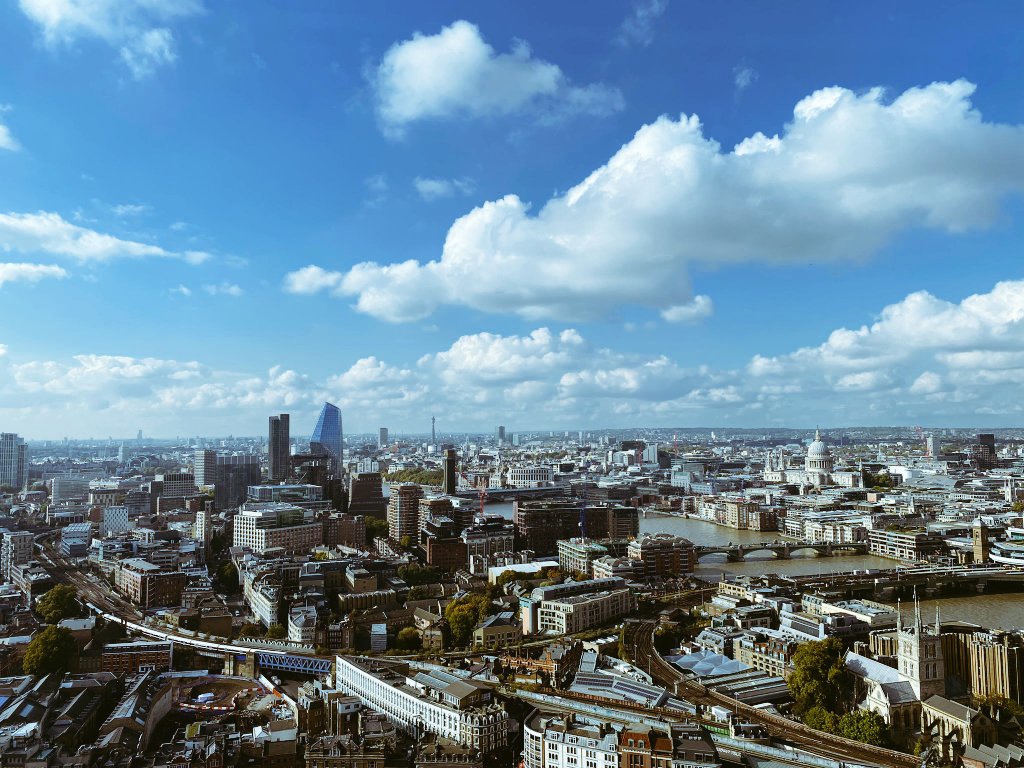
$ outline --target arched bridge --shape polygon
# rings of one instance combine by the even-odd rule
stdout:
[[[777,559],[790,559],[795,553],[808,554],[812,551],[823,556],[831,556],[838,552],[846,552],[864,554],[868,552],[867,542],[832,543],[818,542],[801,542],[787,541],[785,542],[767,542],[748,544],[696,546],[695,551],[698,560],[708,555],[725,554],[729,561],[740,561],[753,554],[770,553]]]

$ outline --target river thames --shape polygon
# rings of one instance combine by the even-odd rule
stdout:
[[[767,553],[751,555],[742,562],[727,562],[724,556],[711,555],[699,563],[694,575],[705,580],[741,575],[758,576],[770,573],[790,575],[812,575],[868,569],[892,569],[902,564],[896,561],[869,555],[841,554],[829,557],[808,553],[806,557],[795,556],[788,560],[778,560]],[[936,605],[943,621],[957,620],[991,628],[1024,628],[1024,594],[992,594],[921,601],[922,612],[927,621],[934,621]],[[697,545],[754,544],[779,538],[778,533],[736,530],[702,520],[660,515],[640,516],[639,527],[641,533],[666,532],[685,537]],[[487,512],[512,518],[512,503],[487,504]],[[913,610],[904,605],[903,614],[910,619]]]

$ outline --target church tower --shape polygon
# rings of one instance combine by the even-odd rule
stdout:
[[[902,620],[898,613],[897,635],[898,643],[897,653],[899,671],[906,676],[919,699],[924,702],[933,695],[946,696],[945,671],[940,629],[937,623],[933,631],[927,631],[922,622],[919,602],[915,595],[914,606],[914,621],[912,627],[904,627]]]

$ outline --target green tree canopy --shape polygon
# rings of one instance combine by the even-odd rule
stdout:
[[[395,647],[399,649],[413,651],[421,649],[422,645],[420,634],[418,630],[414,627],[404,627],[398,633],[396,639]]]
[[[237,569],[232,561],[227,560],[218,567],[216,573],[216,579],[219,589],[226,593],[233,594],[239,592],[240,588],[239,583],[239,574]]]
[[[252,622],[245,622],[241,627],[239,631],[239,637],[259,637],[263,635],[263,631],[260,624]]]
[[[491,608],[491,602],[486,596],[478,594],[469,594],[449,603],[445,608],[445,617],[448,623],[452,639],[455,645],[467,645],[471,639],[473,630],[477,624],[489,615]]]
[[[380,537],[387,537],[389,532],[388,524],[386,520],[370,517],[365,518],[366,535],[368,540]]]
[[[430,591],[424,586],[414,586],[409,591],[407,599],[413,601],[426,599],[430,597]]]
[[[384,479],[390,482],[396,482],[415,483],[421,485],[434,486],[438,486],[442,484],[444,479],[444,474],[443,470],[404,469],[384,474]]]
[[[78,650],[71,633],[67,628],[50,625],[35,635],[28,646],[23,661],[23,672],[30,675],[42,675],[52,673],[62,673],[68,670]]]
[[[852,690],[852,680],[844,662],[844,651],[842,643],[838,638],[829,638],[825,640],[802,643],[793,656],[794,670],[788,681],[798,715],[817,707],[822,707],[833,712],[842,711]]]
[[[35,611],[47,624],[55,624],[63,619],[78,616],[81,611],[81,607],[77,600],[77,590],[71,585],[56,585],[37,600]]]
[[[273,623],[266,629],[265,637],[269,639],[284,639],[287,635],[287,631],[284,626],[278,623]]]
[[[439,569],[429,566],[424,566],[417,563],[411,563],[398,569],[397,574],[404,581],[411,586],[439,583],[441,574]]]
[[[866,710],[858,710],[846,714],[839,718],[838,727],[838,734],[846,738],[877,746],[887,746],[889,738],[889,727],[878,713]]]

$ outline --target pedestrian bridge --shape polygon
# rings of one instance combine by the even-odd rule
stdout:
[[[823,556],[831,556],[839,552],[847,552],[865,555],[868,551],[867,542],[832,543],[814,542],[767,542],[748,544],[695,546],[695,552],[698,560],[709,555],[725,555],[729,561],[741,561],[752,555],[761,555],[768,553],[779,559],[790,559],[793,555],[806,556],[813,553]]]

